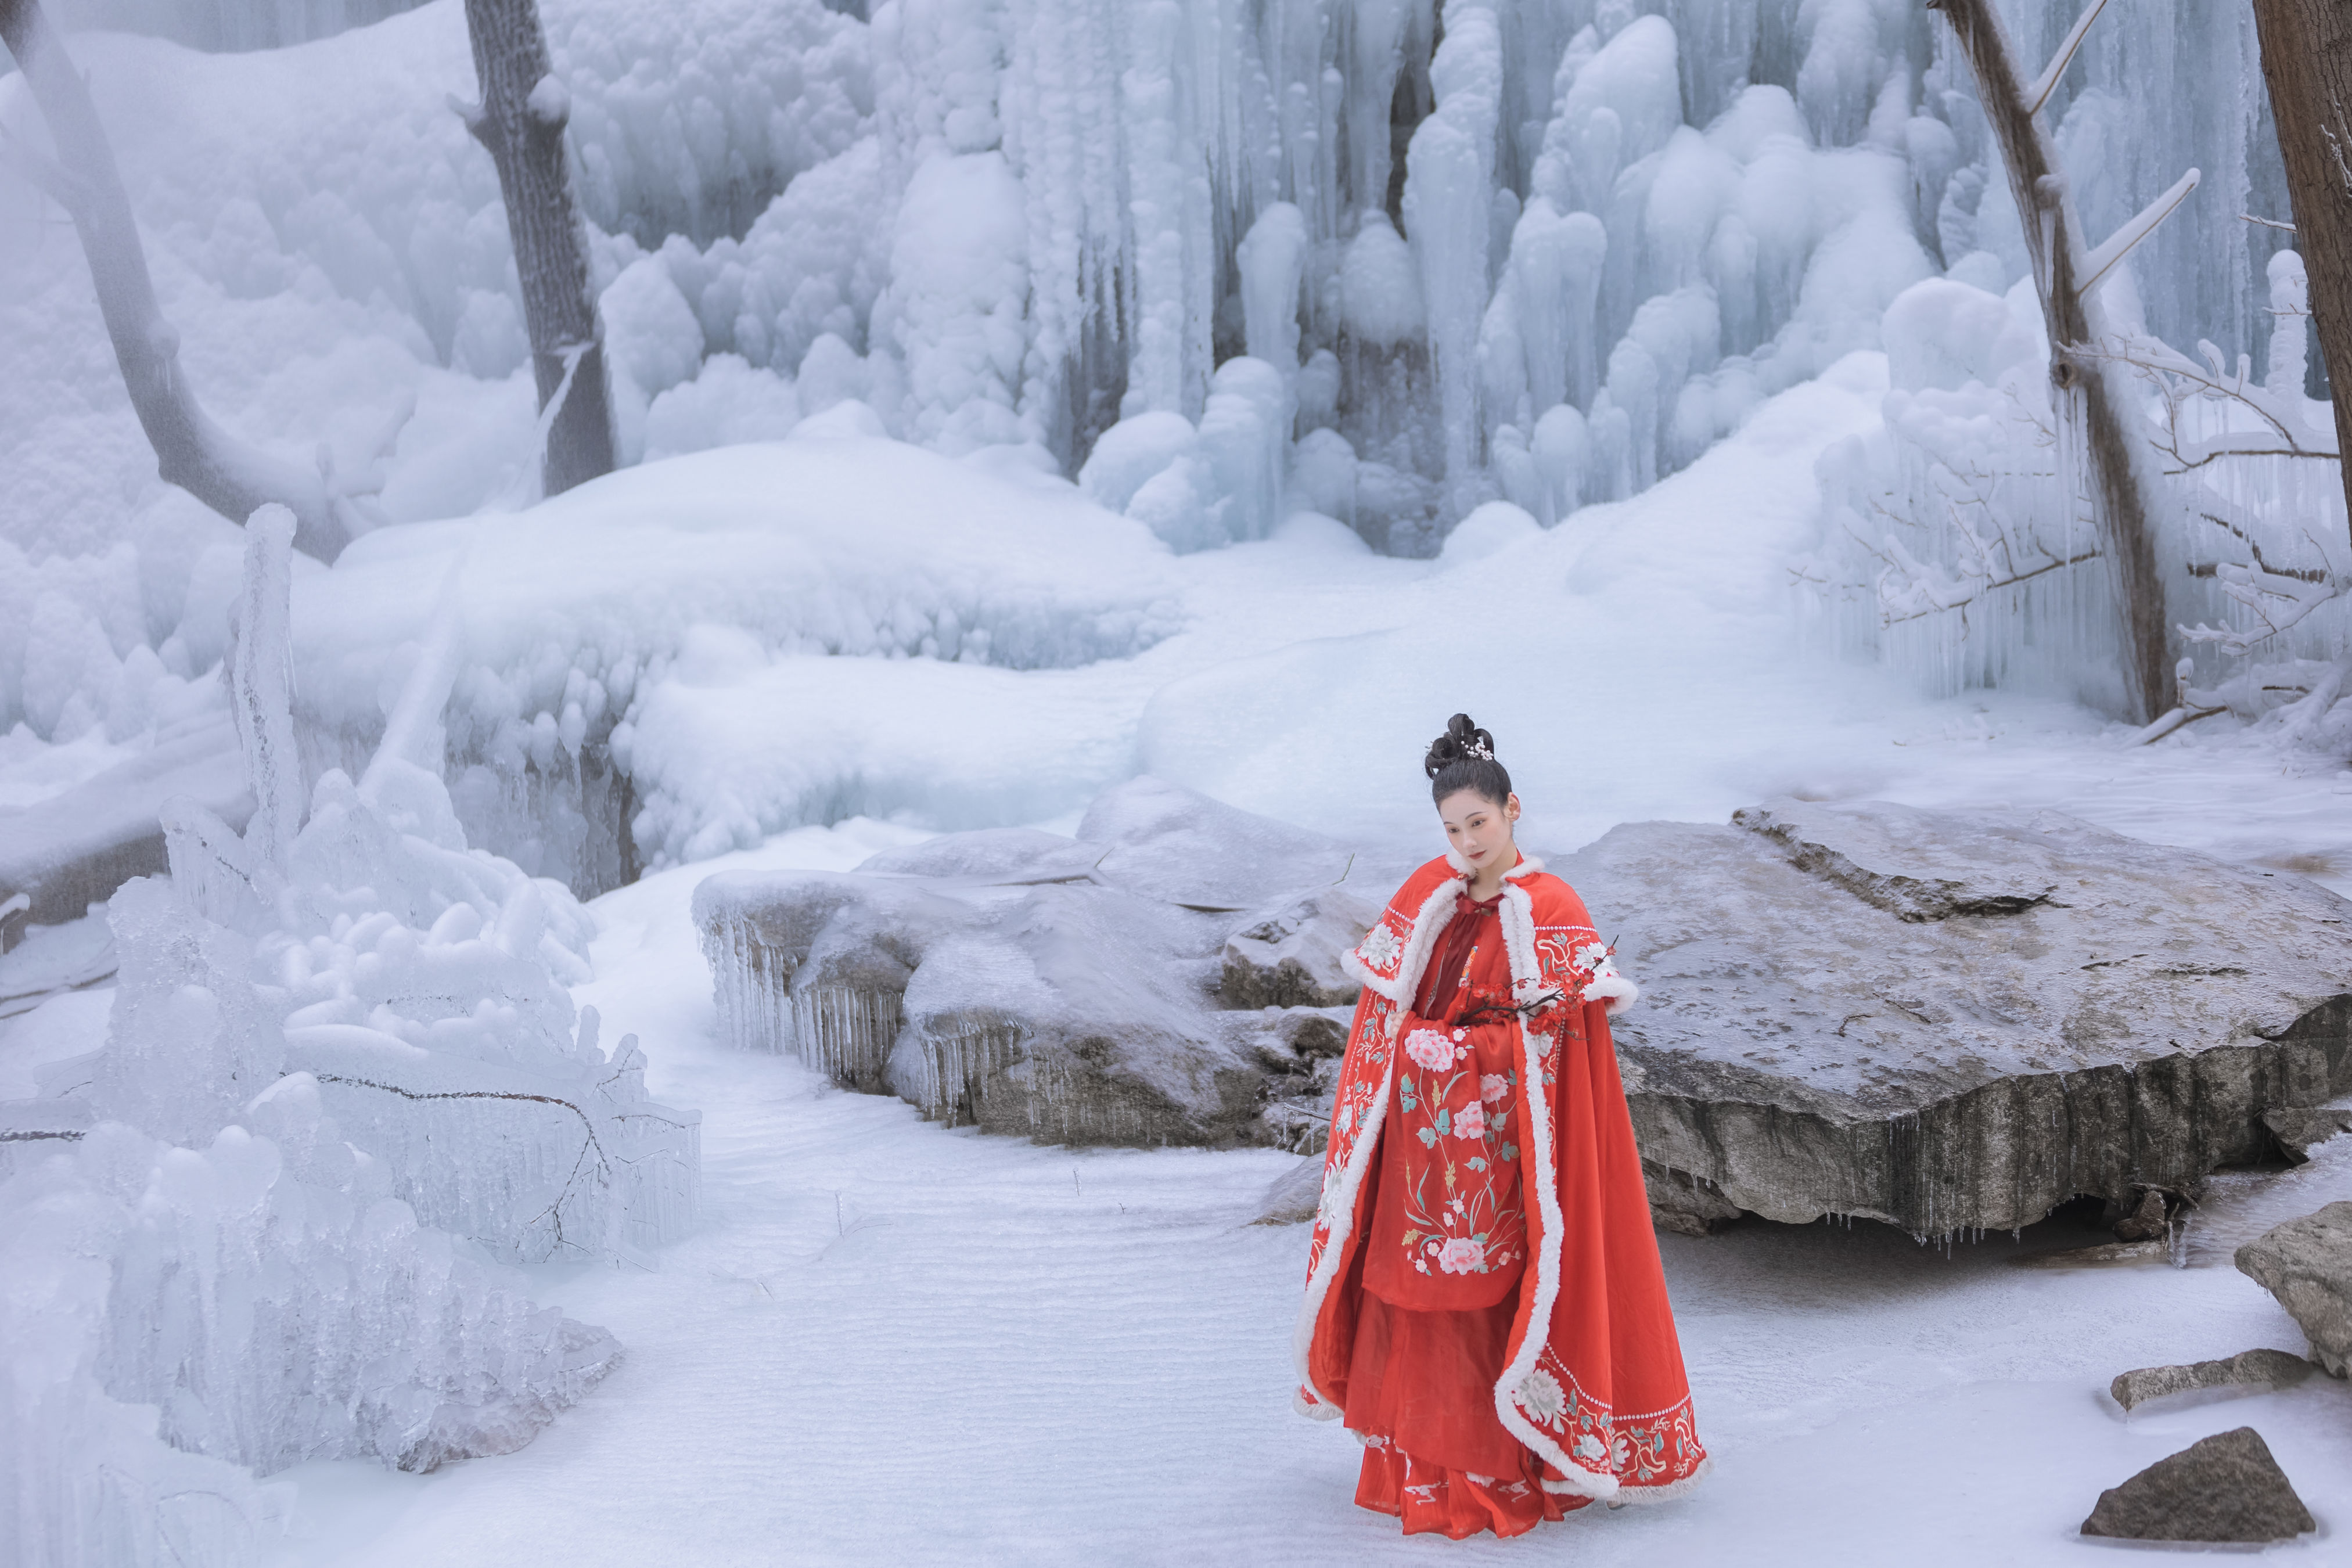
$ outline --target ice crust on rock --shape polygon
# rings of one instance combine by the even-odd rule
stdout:
[[[1319,1147],[1316,1113],[1344,1042],[1346,1010],[1335,958],[1378,907],[1331,886],[1368,872],[1340,845],[1146,777],[1108,793],[1088,811],[1074,840],[1025,829],[951,835],[878,856],[850,874],[719,873],[698,888],[694,912],[715,977],[722,1037],[744,1048],[791,1051],[850,1088],[895,1093],[947,1123],[1070,1143],[1263,1142]],[[1266,968],[1234,957],[1224,943],[1239,931]]]
[[[1622,919],[1621,962],[1643,987],[1643,1006],[1617,1022],[1616,1037],[1645,1160],[1709,1182],[1735,1206],[1780,1220],[1865,1215],[1927,1236],[2029,1224],[2076,1194],[2127,1200],[2147,1184],[2193,1193],[2217,1166],[2267,1157],[2273,1142],[2263,1115],[2279,1105],[2317,1105],[2350,1088],[2352,904],[2300,878],[2253,871],[2111,834],[2054,813],[1921,811],[1884,803],[1829,805],[1781,799],[1739,814],[1737,826],[1628,824],[1552,868],[1577,887],[1605,926]]]

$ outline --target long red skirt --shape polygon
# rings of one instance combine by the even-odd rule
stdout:
[[[1517,1536],[1589,1500],[1543,1491],[1537,1458],[1503,1428],[1493,1406],[1493,1388],[1502,1370],[1517,1299],[1466,1311],[1417,1311],[1398,1308],[1364,1290],[1347,1385],[1347,1426],[1366,1444],[1356,1497],[1359,1506],[1399,1518],[1405,1533],[1437,1532],[1456,1540],[1488,1530],[1501,1537]]]

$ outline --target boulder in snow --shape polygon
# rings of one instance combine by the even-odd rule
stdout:
[[[2105,1492],[2080,1529],[2083,1535],[2162,1542],[2258,1542],[2284,1540],[2316,1529],[2316,1523],[2258,1434],[2251,1426],[2214,1435],[2161,1460]]]
[[[2277,1226],[2236,1251],[2236,1267],[2270,1290],[2302,1328],[2311,1343],[2314,1359],[2337,1378],[2347,1376],[2347,1362],[2352,1362],[2352,1202],[2338,1202]]]
[[[2300,1356],[2273,1349],[2253,1349],[2231,1357],[2188,1363],[2137,1369],[2119,1374],[2111,1382],[2110,1395],[2126,1411],[2147,1402],[2183,1394],[2233,1387],[2277,1389],[2295,1385],[2309,1376],[2313,1365]]]

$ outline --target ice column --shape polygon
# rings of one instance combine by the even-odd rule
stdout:
[[[1457,514],[1468,510],[1480,454],[1476,344],[1486,300],[1494,149],[1502,77],[1500,35],[1493,11],[1481,0],[1450,0],[1444,12],[1445,37],[1430,68],[1438,107],[1418,128],[1408,149],[1403,209],[1406,232],[1419,267],[1428,324],[1428,340],[1444,437],[1444,474]]]

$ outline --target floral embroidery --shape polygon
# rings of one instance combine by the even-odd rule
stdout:
[[[1431,1071],[1440,1071],[1453,1065],[1455,1058],[1455,1045],[1436,1029],[1418,1028],[1406,1035],[1404,1045],[1406,1055],[1416,1064]]]
[[[1595,1461],[1606,1459],[1608,1456],[1608,1448],[1600,1439],[1591,1434],[1588,1433],[1580,1437],[1570,1451],[1578,1458]]]
[[[1391,973],[1404,943],[1392,926],[1384,920],[1372,927],[1358,950],[1360,959],[1372,973],[1385,976]]]
[[[1484,1240],[1475,1237],[1455,1237],[1446,1240],[1438,1254],[1439,1267],[1447,1274],[1486,1273]]]
[[[1527,1221],[1517,1175],[1518,1157],[1513,1105],[1518,1069],[1507,1065],[1516,1051],[1515,1030],[1441,1028],[1416,1017],[1406,1021],[1394,1091],[1403,1132],[1397,1152],[1405,1159],[1402,1244],[1415,1274],[1435,1281],[1445,1277],[1493,1276],[1524,1264],[1527,1254]],[[1373,1111],[1368,1109],[1359,1121],[1367,1135]]]
[[[1521,1382],[1516,1394],[1516,1401],[1522,1410],[1539,1425],[1549,1426],[1559,1425],[1566,1405],[1566,1399],[1559,1381],[1549,1373],[1538,1366],[1531,1370]]]

